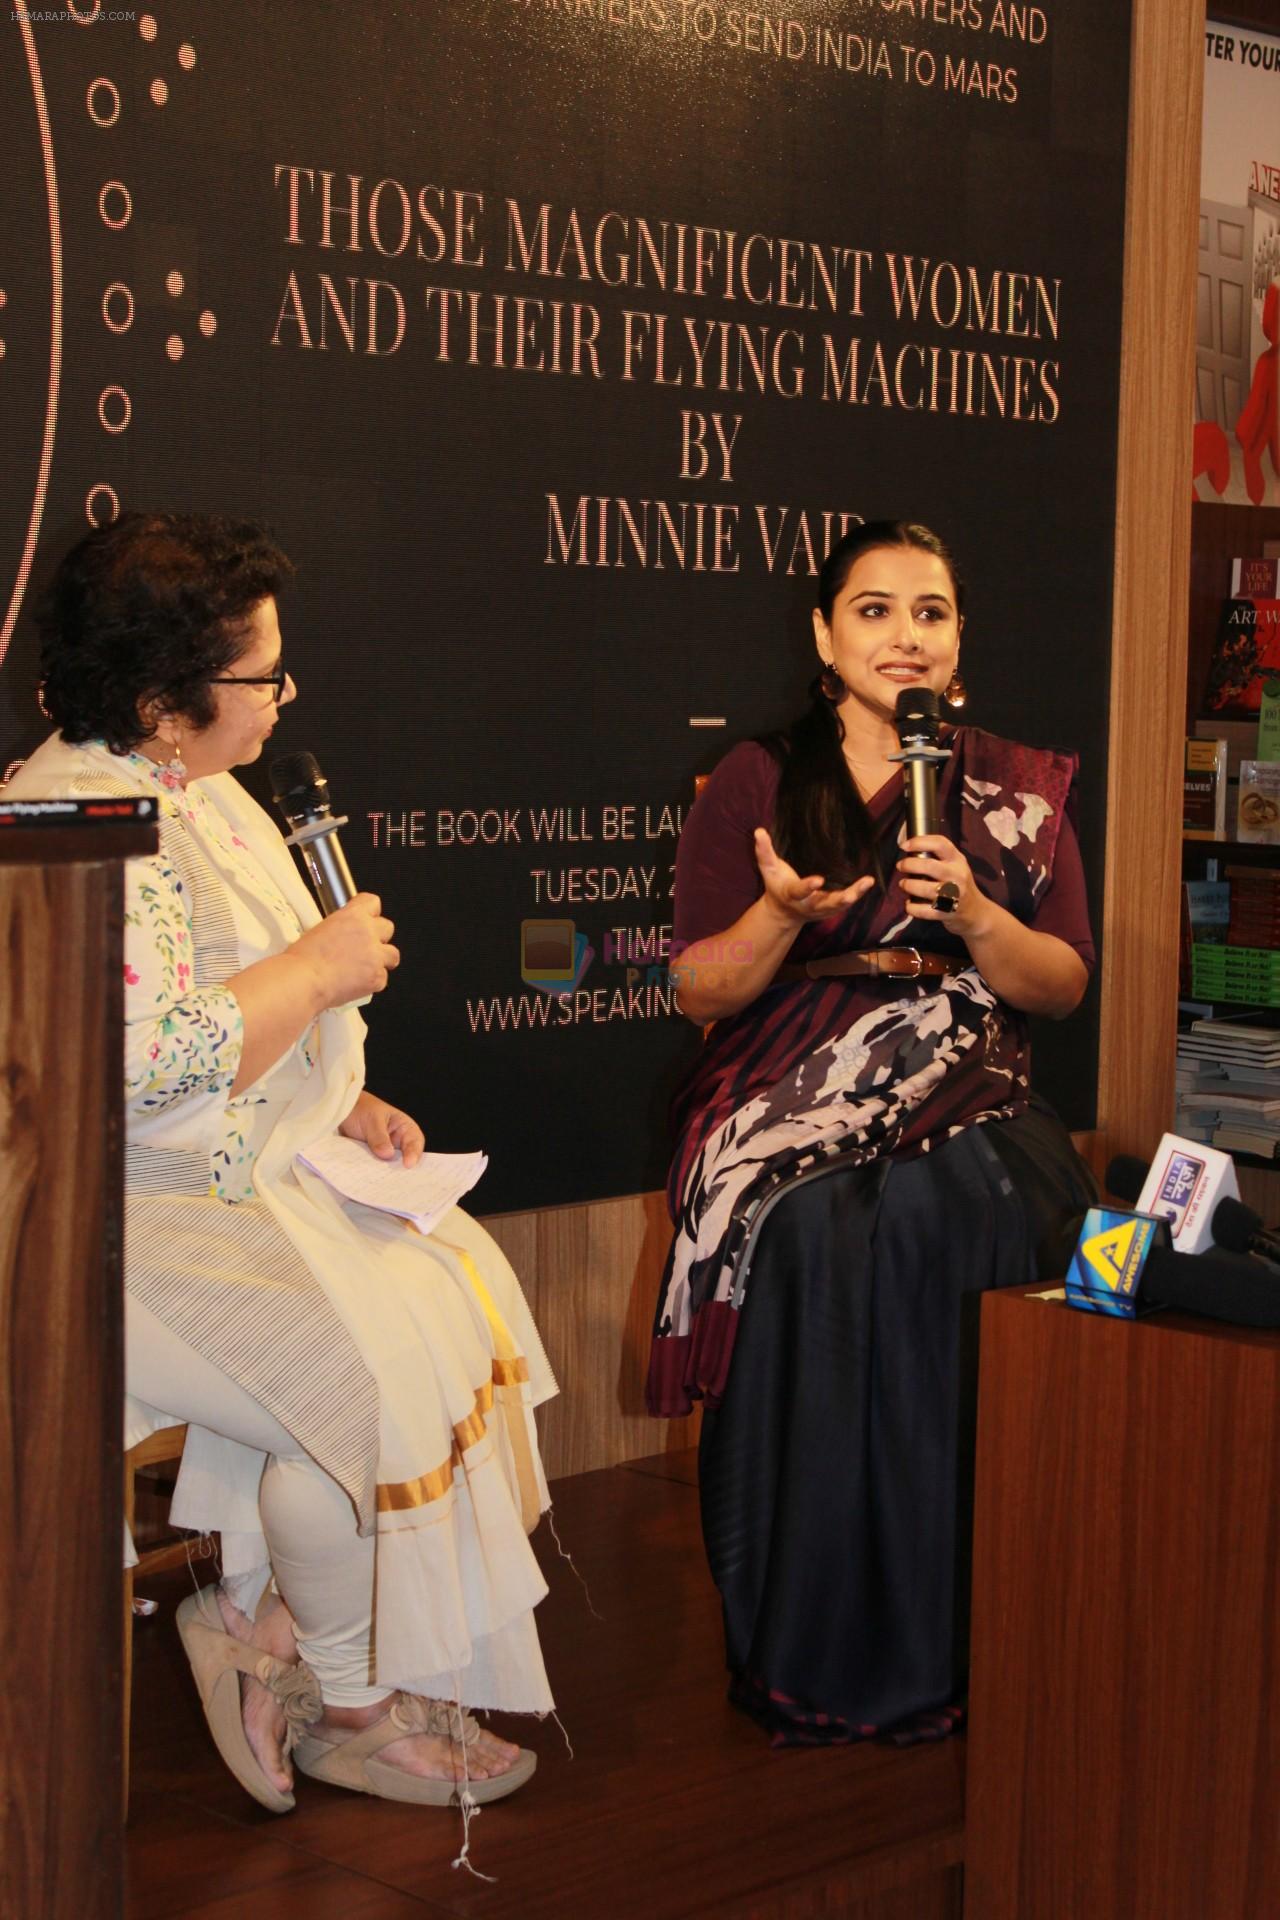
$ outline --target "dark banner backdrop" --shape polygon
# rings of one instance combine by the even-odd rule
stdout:
[[[268,518],[300,569],[282,616],[299,692],[272,744],[315,751],[345,812],[351,865],[399,922],[405,966],[371,1011],[370,1084],[417,1113],[439,1148],[486,1147],[493,1164],[475,1200],[484,1212],[639,1191],[662,1179],[668,1091],[696,1039],[672,1009],[663,966],[675,837],[698,771],[799,704],[812,664],[808,611],[824,546],[854,515],[922,518],[953,542],[969,579],[968,714],[993,730],[1081,751],[1084,843],[1095,904],[1101,898],[1129,20],[1125,0],[794,0],[783,10],[680,0],[422,0],[414,6],[161,1],[147,14],[89,4],[4,20],[0,65],[0,424],[0,762],[39,741],[31,602],[53,559],[89,520],[135,505],[241,510]],[[1074,1126],[1092,1124],[1098,1022],[1092,1002],[1067,1028],[1038,1035],[1038,1080]]]

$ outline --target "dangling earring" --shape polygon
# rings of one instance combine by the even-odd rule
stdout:
[[[187,768],[181,757],[179,746],[175,741],[171,746],[171,758],[159,767],[158,777],[161,785],[169,792],[181,791],[184,787],[187,776]]]
[[[943,698],[949,705],[958,710],[964,707],[967,699],[967,689],[957,666],[943,694]]]
[[[833,662],[824,662],[819,677],[820,689],[824,698],[833,705],[838,705],[846,696],[848,692],[847,685]]]

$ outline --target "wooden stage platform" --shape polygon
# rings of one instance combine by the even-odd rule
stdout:
[[[472,1826],[472,1858],[496,1885],[450,1868],[461,1839],[457,1813],[397,1806],[299,1779],[296,1811],[277,1818],[258,1808],[235,1784],[210,1743],[172,1623],[173,1607],[190,1584],[185,1570],[152,1582],[162,1612],[136,1627],[132,1806],[128,1836],[129,1920],[428,1920],[427,1916],[533,1920],[817,1920],[961,1920],[964,1740],[900,1752],[880,1746],[773,1752],[758,1729],[726,1705],[718,1604],[701,1552],[693,1455],[680,1452],[558,1481],[554,1514],[561,1540],[589,1585],[598,1620],[544,1522],[536,1540],[552,1591],[538,1613],[549,1670],[574,1759],[554,1723],[493,1722],[539,1752],[539,1771],[526,1789],[484,1811]]]

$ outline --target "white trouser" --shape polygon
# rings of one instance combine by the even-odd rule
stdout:
[[[327,1704],[356,1708],[388,1697],[388,1688],[370,1685],[376,1540],[358,1536],[353,1505],[345,1492],[245,1390],[177,1336],[136,1299],[126,1299],[126,1376],[129,1393],[152,1409],[264,1452],[268,1456],[259,1489],[259,1509],[274,1578],[296,1624],[299,1652],[315,1674]],[[224,1584],[229,1598],[251,1616],[262,1589],[262,1580],[244,1576]]]

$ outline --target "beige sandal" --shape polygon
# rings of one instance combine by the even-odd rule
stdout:
[[[321,1717],[324,1704],[313,1672],[300,1660],[290,1666],[261,1649],[240,1642],[209,1620],[221,1620],[214,1587],[188,1596],[176,1611],[178,1631],[189,1660],[207,1722],[218,1751],[241,1786],[262,1805],[275,1812],[287,1812],[295,1806],[294,1794],[280,1792],[267,1778],[244,1732],[239,1675],[244,1673],[264,1685],[282,1707],[286,1722],[284,1753],[287,1757],[305,1728]]]
[[[501,1775],[451,1781],[412,1775],[375,1757],[389,1744],[411,1733],[425,1733],[447,1739],[457,1746],[458,1723],[461,1718],[463,1754],[474,1747],[481,1731],[474,1717],[448,1703],[397,1692],[384,1716],[336,1744],[306,1732],[300,1733],[293,1753],[296,1766],[313,1779],[402,1802],[443,1806],[458,1804],[464,1787],[473,1803],[482,1804],[505,1797],[527,1782],[537,1766],[534,1752],[521,1748],[518,1759]]]

